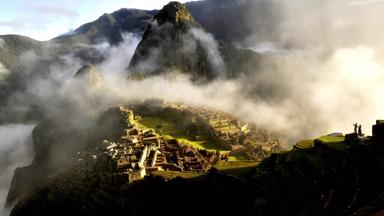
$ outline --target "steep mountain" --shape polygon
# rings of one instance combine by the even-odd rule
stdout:
[[[151,20],[155,14],[157,14],[158,10],[154,10],[148,11],[146,10],[130,9],[123,8],[117,11],[116,11],[111,14],[117,21],[120,32],[131,32],[139,34],[143,34],[145,31],[148,24]]]
[[[211,78],[215,70],[209,62],[206,47],[193,35],[193,31],[203,31],[198,23],[194,21],[191,15],[185,6],[177,2],[170,2],[154,17],[153,21],[148,27],[140,43],[137,48],[129,66],[130,76],[137,78],[159,74],[171,70],[192,73],[194,77]]]
[[[145,31],[145,28],[150,20],[151,20],[155,11],[148,11],[133,9],[121,9],[111,14],[104,14],[96,20],[92,22],[83,25],[78,28],[72,32],[60,36],[53,39],[51,41],[62,43],[77,43],[94,44],[106,41],[113,45],[117,45],[123,41],[122,36],[123,32],[130,32],[140,34]]]
[[[268,25],[264,23],[265,19],[275,23],[278,21],[273,15],[270,9],[275,6],[269,1],[236,0],[207,0],[185,3],[186,7],[197,22],[208,32],[214,35],[216,39],[222,40],[227,42],[240,41],[255,32],[259,34],[269,32],[273,32],[273,29],[264,29],[275,25]],[[150,11],[134,9],[127,9],[123,8],[110,14],[105,14],[96,20],[83,25],[72,32],[57,37],[48,42],[53,43],[59,43],[67,45],[71,45],[78,43],[92,44],[103,41],[107,41],[112,44],[116,45],[122,41],[122,34],[125,32],[130,32],[138,34],[144,34],[148,24],[159,11],[155,10]],[[7,69],[12,70],[19,65],[17,59],[22,54],[29,50],[42,49],[43,42],[36,41],[26,37],[14,35],[4,35],[0,38],[5,41],[6,47],[2,47],[3,42],[0,43],[0,61]],[[256,8],[259,13],[251,13]]]
[[[11,71],[18,70],[21,66],[23,62],[21,58],[23,53],[24,54],[28,51],[33,51],[41,54],[43,47],[43,43],[27,37],[16,35],[0,35],[0,63],[6,68]]]
[[[276,24],[279,23],[279,18],[275,12],[279,7],[277,2],[262,0],[206,0],[202,1],[196,1],[185,3],[185,5],[197,22],[201,24],[206,31],[214,35],[215,38],[228,42],[239,42],[255,34],[261,41],[266,40],[270,40],[271,35],[276,31]],[[146,29],[149,22],[157,14],[158,10],[150,10],[152,11],[133,9],[127,9],[123,8],[110,14],[105,14],[97,20],[83,25],[71,33],[57,37],[56,39],[92,43],[102,40],[106,40],[114,44],[119,42],[118,33],[131,32],[142,34]]]
[[[61,36],[52,40],[60,42],[64,40],[66,42],[70,41],[72,43],[76,42],[90,44],[95,43],[103,39],[105,39],[111,44],[115,45],[122,42],[122,38],[118,28],[116,19],[112,15],[108,14],[104,14],[97,20],[92,23],[85,24],[70,34]]]
[[[185,6],[177,2],[172,2],[167,5],[155,16],[153,21],[148,27],[140,43],[137,48],[128,68],[130,78],[140,79],[149,76],[174,71],[189,74],[194,81],[205,81],[217,78],[232,78],[244,73],[252,73],[256,70],[260,57],[256,54],[252,52],[236,48],[229,44],[216,41],[213,36],[206,32],[193,18]]]

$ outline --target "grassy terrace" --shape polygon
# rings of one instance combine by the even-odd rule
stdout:
[[[343,143],[345,139],[345,137],[343,136],[323,136],[319,138],[318,139],[318,140],[324,143]]]
[[[257,166],[261,163],[260,162],[252,161],[219,161],[214,167],[221,171],[228,174],[240,177],[249,177],[253,175],[255,171]],[[206,174],[202,172],[187,172],[167,171],[157,171],[152,173],[152,175],[157,176],[161,176],[165,178],[166,179],[172,179],[178,177],[189,179],[198,178],[198,177],[202,177]]]
[[[228,170],[236,168],[254,167],[258,166],[260,163],[261,162],[253,161],[220,161],[214,166],[218,169],[224,171],[224,170]]]
[[[331,148],[335,150],[337,150],[342,151],[347,149],[348,147],[344,141],[345,141],[345,137],[343,136],[336,136],[338,137],[330,136],[323,136],[317,139],[317,140]]]
[[[202,176],[206,173],[198,172],[189,172],[171,171],[157,171],[150,173],[154,176],[161,176],[166,179],[172,179],[178,177],[184,178],[187,179],[197,178]]]
[[[298,142],[295,146],[296,148],[303,149],[313,148],[314,146],[314,140],[305,140]]]
[[[316,139],[316,140],[329,147],[336,150],[344,150],[348,147],[347,146],[344,141],[345,141],[345,137],[343,136],[322,136]],[[296,148],[301,149],[306,149],[313,148],[315,140],[305,140],[298,142],[295,146]]]
[[[248,177],[254,174],[256,168],[260,163],[261,162],[253,161],[219,161],[215,166],[217,169],[229,174],[241,177]]]
[[[171,117],[167,116],[142,116],[138,122],[142,127],[146,128],[150,128],[154,130],[158,135],[162,134],[165,138],[170,139],[177,139],[181,143],[195,147],[201,149],[225,151],[226,149],[214,142],[211,138],[203,134],[199,134],[202,140],[197,141],[192,138],[194,137],[189,136],[186,132],[185,125],[183,125],[184,119],[177,115]],[[159,125],[162,125],[161,129],[158,128]]]

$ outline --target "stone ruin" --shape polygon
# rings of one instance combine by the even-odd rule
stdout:
[[[257,157],[260,161],[267,156],[266,152],[270,152],[277,150],[288,149],[288,146],[285,140],[271,135],[265,131],[256,127],[255,125],[238,120],[227,114],[209,109],[198,107],[194,107],[183,105],[171,105],[170,107],[176,111],[185,113],[187,115],[192,117],[199,129],[209,131],[211,136],[217,143],[233,152],[246,150],[247,145],[254,144],[257,148],[258,155]]]
[[[144,130],[137,126],[134,121],[134,116],[132,111],[121,106],[120,110],[126,114],[130,126],[125,130],[125,134],[121,138],[121,142],[117,143],[104,140],[102,148],[104,153],[108,155],[113,162],[116,172],[126,174],[130,181],[138,180],[155,171],[188,171],[203,172],[207,171],[220,160],[226,158],[218,152],[213,152],[204,150],[200,150],[180,143],[174,139],[167,139],[154,133],[152,130]]]

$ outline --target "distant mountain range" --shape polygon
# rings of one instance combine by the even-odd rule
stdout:
[[[259,37],[270,37],[270,33],[274,31],[274,25],[266,25],[265,21],[278,21],[277,16],[272,13],[272,8],[276,9],[274,2],[263,0],[206,0],[204,1],[197,1],[185,3],[186,8],[189,10],[195,20],[208,32],[212,33],[216,39],[222,40],[228,42],[238,42],[243,40],[253,34],[257,33]],[[111,43],[114,44],[121,42],[121,38],[117,33],[130,32],[141,34],[145,31],[148,23],[159,10],[155,10],[121,9],[110,14],[104,14],[97,20],[83,25],[70,34],[62,35],[53,40],[60,40],[81,41],[95,43],[98,39],[105,38]],[[257,8],[257,13],[254,12]]]
[[[126,68],[136,66],[144,58],[138,56],[153,48],[153,41],[148,42],[151,23],[158,10],[149,11],[133,9],[121,9],[111,14],[104,14],[99,19],[81,26],[72,32],[59,36],[48,41],[37,41],[27,37],[15,35],[6,35],[0,36],[0,60],[2,70],[8,71],[0,81],[0,110],[3,109],[0,115],[0,121],[8,122],[17,119],[25,119],[36,115],[37,111],[32,114],[15,114],[13,109],[10,109],[8,101],[12,94],[19,91],[27,91],[27,87],[32,80],[48,76],[52,67],[59,65],[65,66],[65,56],[72,56],[82,63],[78,67],[89,64],[98,64],[105,60],[105,54],[93,46],[107,41],[111,46],[117,46],[123,42],[124,33],[132,33],[141,37],[147,29],[147,32],[135,53],[131,64],[127,58]],[[162,70],[174,69],[192,74],[192,80],[211,80],[217,77],[232,78],[244,73],[250,73],[254,72],[260,60],[260,55],[245,49],[239,49],[232,45],[233,42],[242,40],[259,29],[252,27],[254,14],[250,13],[250,8],[257,6],[262,11],[260,15],[267,12],[270,4],[264,1],[242,0],[235,1],[223,0],[209,0],[185,3],[186,11],[190,11],[193,18],[194,27],[204,34],[210,41],[201,41],[205,38],[196,39],[197,35],[193,36],[198,45],[192,53],[185,52],[187,38],[180,40],[170,40],[177,43],[167,44],[169,50],[159,53],[165,59],[168,55],[168,60],[157,65],[157,72],[151,71],[145,74],[158,74]],[[169,32],[169,36],[173,37],[192,33],[185,28],[180,35]],[[39,107],[38,103],[31,107]],[[154,34],[163,34],[159,31]],[[212,33],[212,37],[206,33]],[[165,41],[161,41],[165,47]],[[213,43],[213,48],[209,45]]]

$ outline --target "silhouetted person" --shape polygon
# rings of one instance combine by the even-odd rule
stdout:
[[[359,125],[358,128],[358,134],[361,135],[362,135],[362,125]]]
[[[354,133],[357,133],[358,131],[358,124],[356,123],[353,124],[354,128]]]

